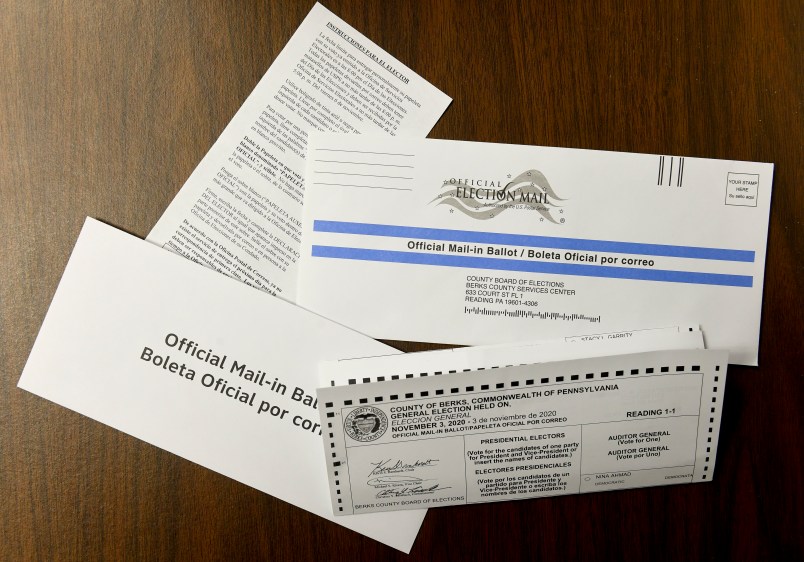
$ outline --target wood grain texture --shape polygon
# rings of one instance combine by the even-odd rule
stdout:
[[[775,173],[763,310],[760,368],[730,368],[715,478],[711,483],[430,510],[410,557],[16,388],[16,384],[85,216],[91,215],[143,238],[311,8],[312,2],[149,0],[116,2],[5,0],[0,5],[0,375],[0,560],[396,560],[730,560],[802,560],[802,491],[802,360],[804,270],[802,163],[802,79],[804,3],[794,0],[716,2],[380,0],[331,0],[328,7],[455,99],[431,137],[775,162]],[[391,342],[406,351],[429,348],[423,344]]]

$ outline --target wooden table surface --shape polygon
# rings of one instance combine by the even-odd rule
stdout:
[[[802,80],[804,4],[800,1],[669,2],[503,1],[329,1],[328,7],[454,99],[430,137],[775,162],[759,368],[730,368],[715,477],[712,483],[435,509],[428,514],[410,557],[16,388],[16,384],[85,217],[89,215],[144,237],[308,12],[313,2],[150,0],[131,2],[0,1],[0,365],[0,556],[1,560],[272,560],[407,559],[414,560],[603,559],[626,560],[802,560],[802,488],[802,352],[804,272],[802,161]],[[390,342],[407,351],[428,346]]]

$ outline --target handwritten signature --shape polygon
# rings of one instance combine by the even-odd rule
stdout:
[[[368,476],[374,476],[413,471],[418,468],[437,466],[439,459],[433,459],[429,458],[425,460],[416,460],[411,463],[398,460],[388,459],[370,463],[373,467]]]
[[[400,488],[389,488],[378,491],[376,495],[377,498],[400,497],[432,494],[441,490],[449,489],[451,487],[442,487],[439,483],[428,487],[418,485],[409,487],[407,486]]]

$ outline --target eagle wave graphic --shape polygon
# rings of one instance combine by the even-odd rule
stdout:
[[[479,220],[487,220],[499,215],[506,210],[514,206],[528,208],[534,210],[547,220],[556,224],[561,224],[551,213],[558,205],[554,202],[567,200],[557,195],[545,176],[535,168],[521,173],[506,184],[504,188],[495,191],[502,191],[513,194],[513,201],[506,194],[506,199],[498,201],[494,199],[491,208],[483,208],[489,205],[488,200],[482,199],[457,196],[459,187],[468,190],[473,187],[463,183],[444,183],[442,187],[450,187],[448,191],[442,193],[430,202],[438,201],[438,205],[448,205],[460,211],[466,215]],[[538,199],[541,194],[546,194],[548,203],[527,200],[533,198]]]

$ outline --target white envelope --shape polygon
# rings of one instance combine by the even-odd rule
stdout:
[[[542,339],[578,334],[699,323],[709,348],[728,349],[733,363],[757,364],[761,302],[773,166],[769,164],[555,148],[435,140],[369,138],[322,134],[310,139],[298,304],[375,338],[476,345]]]
[[[328,487],[314,393],[318,360],[395,352],[386,346],[94,220],[87,219],[19,382],[19,387],[405,552],[409,552],[426,512],[334,519],[328,499]]]
[[[369,357],[322,361],[319,365],[319,382],[321,387],[399,380],[521,365],[584,358],[599,357],[660,350],[681,350],[704,349],[703,334],[695,327],[673,327],[668,328],[585,335],[559,340],[548,340],[518,344],[506,344],[466,347]]]

